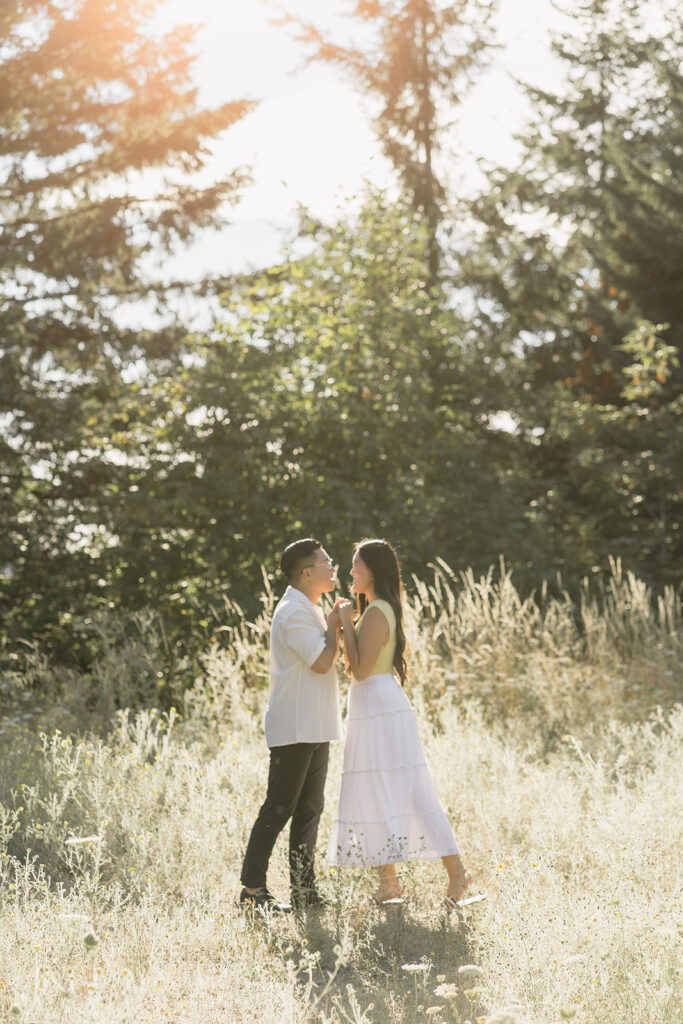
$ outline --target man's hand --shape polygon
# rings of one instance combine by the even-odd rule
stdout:
[[[341,628],[341,624],[338,607],[338,600],[328,614],[326,621],[328,630],[334,628],[335,632],[338,634]]]
[[[323,651],[311,668],[315,672],[321,674],[326,674],[332,666],[337,655],[339,647],[339,640],[341,629],[341,623],[339,613],[337,606],[338,600],[327,616],[326,623],[325,646]]]

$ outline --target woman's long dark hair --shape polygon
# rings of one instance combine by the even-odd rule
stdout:
[[[404,655],[406,644],[403,626],[403,610],[402,606],[403,588],[400,566],[397,556],[391,544],[382,539],[362,540],[356,547],[356,552],[373,574],[374,589],[377,597],[386,600],[391,606],[394,612],[396,621],[396,643],[393,664],[402,686],[405,682],[407,667]],[[367,605],[367,599],[364,594],[359,594],[359,604],[361,615]]]

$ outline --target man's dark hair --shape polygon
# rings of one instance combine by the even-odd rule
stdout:
[[[287,546],[282,555],[280,562],[280,569],[287,577],[290,582],[298,577],[306,563],[310,561],[310,557],[314,552],[322,547],[321,541],[311,538],[306,538],[294,542]]]

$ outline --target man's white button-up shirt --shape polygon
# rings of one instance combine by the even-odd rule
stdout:
[[[271,630],[269,699],[265,717],[265,733],[268,747],[299,743],[316,743],[342,739],[342,726],[336,670],[334,666],[325,674],[315,673],[310,667],[323,652],[325,645],[325,620],[321,610],[296,588],[289,586],[274,610]]]

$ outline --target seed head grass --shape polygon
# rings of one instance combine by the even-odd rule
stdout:
[[[378,882],[371,872],[326,867],[321,859],[330,831],[341,776],[342,745],[333,745],[319,843],[319,886],[338,901],[326,909],[277,916],[239,909],[239,871],[247,838],[265,791],[268,759],[260,722],[265,705],[269,600],[258,623],[238,622],[224,648],[212,642],[194,686],[178,696],[177,711],[130,705],[103,719],[87,693],[93,678],[69,678],[74,702],[43,700],[28,720],[8,705],[0,740],[0,1018],[67,1024],[287,1022],[294,1024],[411,1024],[419,1020],[500,1024],[620,1024],[624,1021],[677,1024],[682,1014],[680,977],[683,708],[674,700],[680,680],[680,616],[671,594],[658,602],[616,565],[612,584],[572,605],[567,596],[521,600],[505,569],[478,581],[437,564],[432,582],[415,586],[407,616],[411,697],[434,781],[483,902],[455,913],[442,907],[447,878],[438,861],[401,865],[404,904],[377,908],[368,898]],[[268,886],[281,897],[288,896],[287,833],[282,834],[272,860]],[[119,673],[126,651],[102,664],[96,685],[106,687],[109,667]],[[133,664],[148,663],[136,639]],[[97,705],[111,712],[111,693]]]

